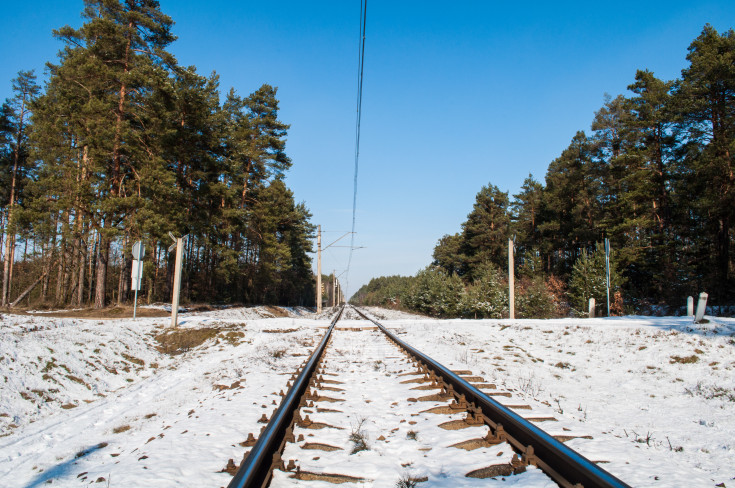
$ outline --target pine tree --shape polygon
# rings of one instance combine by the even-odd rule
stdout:
[[[712,247],[697,242],[701,273],[707,280],[716,299],[723,299],[733,296],[734,285],[730,272],[733,266],[732,250],[733,244],[732,230],[735,225],[735,166],[733,142],[735,138],[735,33],[732,29],[721,35],[708,23],[689,47],[687,58],[690,64],[682,72],[682,79],[676,89],[676,107],[681,117],[681,127],[685,135],[682,139],[685,144],[687,153],[687,163],[693,170],[685,184],[689,195],[697,195],[695,203],[705,238],[698,241],[712,242]],[[707,255],[713,255],[714,259],[706,259]]]
[[[541,250],[546,257],[548,272],[553,270],[562,275],[567,275],[580,250],[592,248],[596,240],[600,237],[599,222],[601,211],[599,198],[601,185],[599,168],[593,161],[594,142],[588,139],[585,133],[580,131],[573,138],[568,148],[563,151],[560,157],[551,162],[547,171],[545,190],[543,195],[542,218],[539,228],[544,238]]]
[[[666,297],[678,293],[678,287],[671,286],[676,280],[675,236],[673,232],[673,218],[671,190],[674,186],[675,156],[674,118],[670,108],[672,83],[657,79],[650,71],[640,71],[636,73],[635,82],[628,87],[635,95],[626,102],[632,117],[629,124],[633,146],[628,150],[630,164],[623,179],[626,190],[621,196],[624,206],[619,213],[622,217],[620,226],[612,232],[627,238],[612,240],[615,249],[620,249],[619,258],[622,266],[629,270],[628,275],[635,284],[637,295]],[[624,249],[633,248],[636,258],[628,258]]]
[[[146,103],[156,79],[165,75],[164,68],[175,67],[175,60],[165,49],[175,38],[170,32],[172,20],[160,12],[158,2],[151,0],[129,0],[123,3],[117,0],[85,0],[84,18],[87,22],[78,30],[67,26],[56,31],[55,35],[67,45],[61,56],[61,65],[51,68],[55,75],[68,84],[82,85],[77,95],[92,116],[86,132],[79,132],[81,144],[86,146],[90,173],[104,175],[97,189],[98,198],[91,206],[91,222],[99,236],[95,285],[95,307],[104,307],[107,297],[107,273],[109,262],[111,240],[125,229],[124,223],[135,206],[135,198],[131,198],[139,187],[141,160],[154,157],[145,145],[145,128],[140,122],[147,120]]]
[[[540,214],[542,206],[543,190],[543,185],[536,181],[530,173],[521,187],[521,192],[513,197],[514,199],[511,205],[512,213],[512,232],[516,235],[517,249],[520,254],[526,249],[538,248],[541,243],[541,238],[538,226],[539,226]]]
[[[594,298],[598,307],[605,306],[607,298],[607,288],[605,254],[604,246],[597,242],[595,252],[582,251],[579,257],[575,262],[569,284],[569,294],[572,306],[578,315],[585,315],[589,299]],[[611,251],[610,262],[610,296],[611,300],[620,289],[623,279],[617,267],[615,259],[615,253]]]
[[[458,233],[451,235],[445,235],[436,243],[433,253],[433,260],[432,265],[441,267],[450,275],[456,274],[462,276],[466,271],[466,256],[462,255],[461,250],[463,239],[462,235]]]
[[[495,186],[491,184],[483,187],[478,193],[471,213],[467,215],[467,219],[462,225],[462,241],[461,252],[466,258],[466,273],[469,279],[473,280],[478,277],[477,272],[483,263],[490,262],[500,266],[507,258],[507,242],[510,230],[509,202],[507,192],[502,192]]]
[[[443,270],[432,267],[428,267],[419,272],[412,281],[406,294],[405,304],[410,310],[436,317],[451,317],[457,315],[463,291],[463,284],[458,276],[446,274]]]
[[[495,263],[487,261],[474,268],[475,279],[463,295],[459,305],[459,314],[468,318],[502,318],[508,316],[508,286],[503,274]]]
[[[16,230],[15,223],[15,207],[20,197],[20,193],[25,175],[29,171],[28,164],[28,128],[32,105],[41,90],[36,82],[36,78],[32,71],[21,71],[16,78],[12,80],[13,97],[5,102],[7,107],[3,109],[5,122],[10,124],[5,136],[8,140],[12,167],[10,175],[8,200],[6,214],[5,239],[5,249],[3,267],[3,283],[0,302],[3,307],[9,305],[14,257]]]

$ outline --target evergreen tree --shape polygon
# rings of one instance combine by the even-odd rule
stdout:
[[[574,264],[569,284],[569,295],[573,307],[578,315],[585,315],[590,297],[595,299],[598,308],[606,307],[607,292],[606,268],[604,247],[601,243],[597,243],[595,252],[589,252],[584,249]],[[623,279],[618,270],[615,259],[615,253],[611,252],[610,261],[610,295],[611,301],[622,285]]]
[[[139,189],[142,160],[156,157],[145,144],[146,101],[152,89],[166,74],[163,68],[175,66],[175,59],[164,49],[176,38],[169,32],[173,23],[169,17],[160,12],[158,2],[153,0],[85,0],[84,17],[87,21],[79,30],[66,26],[54,33],[68,45],[62,53],[60,66],[52,68],[52,73],[68,84],[81,85],[76,94],[93,115],[85,126],[88,131],[77,134],[82,144],[88,148],[87,159],[91,173],[103,175],[96,190],[99,197],[91,206],[91,222],[99,236],[95,285],[95,307],[104,307],[107,297],[107,273],[112,239],[126,229],[123,224],[137,203],[134,197]]]
[[[615,249],[620,249],[619,256],[622,268],[626,269],[631,283],[635,283],[636,293],[645,296],[671,297],[679,291],[676,286],[671,286],[676,280],[675,236],[672,229],[673,219],[671,190],[674,186],[675,140],[673,131],[674,121],[670,106],[672,82],[665,82],[656,78],[650,71],[640,71],[636,73],[635,82],[628,87],[635,95],[627,101],[632,118],[629,122],[633,143],[629,151],[630,164],[623,179],[626,189],[620,197],[624,205],[617,213],[622,216],[619,226],[611,231],[619,238],[612,240]]]
[[[542,221],[539,228],[544,238],[541,250],[547,258],[550,269],[566,276],[581,249],[591,248],[599,237],[600,195],[600,177],[598,167],[592,162],[594,145],[581,130],[573,138],[568,148],[563,151],[560,157],[551,162],[546,175],[546,184],[543,196]]]
[[[0,302],[2,306],[8,306],[10,299],[10,287],[14,262],[14,256],[16,232],[15,221],[15,206],[22,199],[21,192],[27,174],[30,170],[28,160],[28,128],[32,105],[41,90],[36,82],[36,78],[32,71],[21,71],[16,78],[12,80],[13,97],[6,101],[3,111],[3,120],[5,127],[3,139],[7,139],[10,159],[12,165],[9,180],[9,192],[6,210],[5,243],[5,249],[3,263],[3,282]]]
[[[432,265],[441,267],[450,275],[456,274],[461,276],[466,272],[466,268],[465,264],[467,259],[461,252],[463,241],[463,236],[459,233],[451,235],[444,235],[437,243],[433,252],[433,261]]]
[[[482,263],[490,262],[499,265],[507,261],[507,243],[510,229],[509,202],[507,192],[502,192],[495,186],[491,184],[483,187],[478,193],[472,212],[468,214],[467,219],[462,225],[462,241],[461,252],[466,258],[466,273],[471,280],[477,279]]]
[[[733,243],[732,229],[735,224],[735,179],[733,167],[735,162],[735,32],[731,28],[727,33],[719,34],[709,23],[689,47],[687,58],[690,64],[682,72],[682,78],[676,89],[676,105],[681,118],[682,141],[686,150],[686,164],[691,167],[690,177],[685,183],[685,190],[689,196],[698,196],[694,202],[700,222],[693,222],[694,227],[700,224],[705,238],[700,235],[697,244],[698,269],[710,286],[716,299],[725,299],[733,296],[734,286],[730,271],[733,267],[732,251]],[[711,254],[715,259],[708,259]]]
[[[516,242],[520,243],[517,249],[521,254],[524,249],[533,248],[537,248],[541,243],[541,238],[538,226],[542,204],[543,192],[543,185],[536,181],[530,173],[521,187],[521,192],[513,197],[514,199],[511,205],[512,213],[512,231],[516,236]]]
[[[474,271],[475,279],[462,297],[459,311],[462,316],[469,318],[502,318],[508,316],[508,286],[503,274],[494,263],[487,261],[478,265]]]
[[[418,273],[411,283],[406,295],[405,304],[410,309],[434,317],[451,317],[457,315],[463,290],[463,283],[457,275],[449,275],[442,270],[432,267],[428,267]]]

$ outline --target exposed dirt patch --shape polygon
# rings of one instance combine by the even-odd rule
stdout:
[[[133,318],[133,306],[121,306],[119,307],[111,307],[100,309],[88,308],[76,310],[70,310],[52,311],[40,313],[32,313],[36,308],[30,310],[14,309],[8,311],[8,313],[19,315],[36,316],[62,318],[105,319]],[[170,312],[159,309],[144,308],[138,307],[136,314],[137,317],[165,317],[170,316]]]
[[[515,467],[509,463],[507,464],[499,464],[490,466],[472,471],[466,474],[466,477],[483,479],[501,476],[509,476],[513,474],[517,474],[525,471],[525,467]]]
[[[217,336],[221,329],[215,328],[202,328],[198,329],[175,329],[164,332],[155,336],[155,340],[159,344],[156,349],[160,352],[171,355],[177,355],[185,352],[204,343],[204,342]]]
[[[344,450],[340,447],[334,446],[326,444],[320,443],[316,443],[308,442],[301,446],[302,449],[309,449],[316,450],[329,451]]]
[[[316,473],[303,471],[299,471],[290,477],[301,480],[307,480],[326,481],[332,483],[338,484],[352,482],[362,482],[366,479],[346,475],[327,473]]]
[[[484,447],[490,447],[491,444],[486,441],[487,440],[480,438],[475,439],[471,439],[460,442],[449,447],[453,447],[469,451]]]
[[[698,362],[699,359],[697,355],[694,355],[683,357],[678,356],[674,355],[676,356],[671,356],[670,364],[680,363],[681,364],[692,364]]]
[[[439,424],[440,428],[447,430],[456,430],[465,429],[471,426],[463,420],[453,420]]]
[[[276,317],[289,317],[291,316],[288,311],[285,310],[275,306],[264,306],[265,310],[272,314]]]

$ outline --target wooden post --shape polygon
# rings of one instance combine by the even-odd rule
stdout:
[[[509,276],[509,318],[514,320],[515,316],[515,306],[514,283],[514,245],[513,240],[509,238],[508,241],[508,254]]]
[[[322,294],[321,271],[321,225],[318,226],[317,243],[317,251],[318,255],[317,264],[317,313],[322,313]]]
[[[177,324],[177,321],[181,280],[181,274],[183,255],[183,237],[181,237],[176,239],[176,254],[175,265],[174,286],[172,300],[172,316],[171,325],[176,328]]]

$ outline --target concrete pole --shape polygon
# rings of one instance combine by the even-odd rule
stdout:
[[[176,238],[176,254],[175,267],[174,286],[172,300],[172,314],[171,327],[177,327],[177,317],[178,313],[182,266],[183,254],[183,237]]]
[[[514,283],[514,245],[513,240],[509,238],[508,241],[508,254],[509,276],[509,318],[514,320],[515,316],[515,306]]]
[[[317,245],[318,250],[317,271],[317,313],[322,313],[322,294],[321,271],[321,225],[318,226]]]
[[[694,317],[694,299],[692,296],[688,296],[687,299],[687,316]]]
[[[695,318],[695,323],[699,323],[703,321],[706,310],[706,306],[708,298],[708,294],[705,292],[700,293],[699,300],[697,306]]]
[[[332,279],[333,288],[332,291],[332,307],[336,307],[336,270],[333,270]]]
[[[589,311],[588,309],[589,318],[594,318],[595,316],[595,312],[596,302],[595,298],[590,298],[589,301]]]

